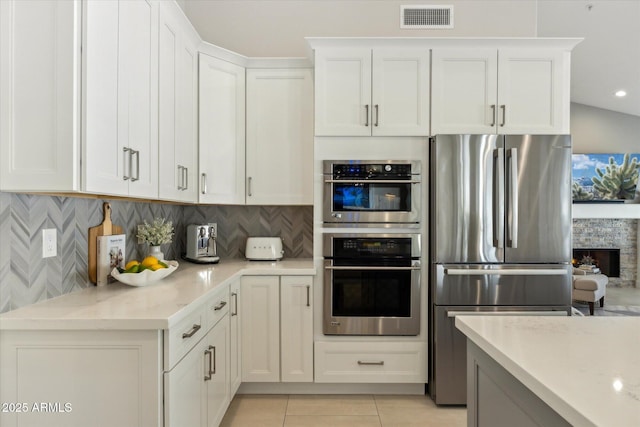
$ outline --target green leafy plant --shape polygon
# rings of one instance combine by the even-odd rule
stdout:
[[[597,177],[591,178],[594,184],[594,188],[605,200],[624,199],[634,199],[636,187],[638,183],[639,171],[640,166],[636,157],[631,161],[629,152],[624,157],[622,164],[618,166],[613,157],[610,157],[609,163],[604,170],[600,169],[596,169]]]
[[[594,198],[594,194],[585,190],[578,182],[574,181],[572,187],[573,200],[580,201],[592,200]]]
[[[165,221],[165,219],[159,218],[155,218],[150,225],[145,219],[144,224],[138,226],[138,234],[135,236],[142,241],[152,246],[159,246],[159,245],[171,242],[174,234],[174,228],[171,221]]]

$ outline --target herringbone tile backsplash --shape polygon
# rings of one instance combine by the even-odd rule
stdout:
[[[156,217],[162,217],[173,222],[176,233],[173,244],[162,246],[167,259],[178,259],[185,250],[185,232],[187,224],[205,222],[217,222],[219,231],[218,246],[221,257],[242,257],[247,236],[282,236],[284,244],[285,257],[312,257],[312,207],[212,206],[184,206],[168,204],[67,197],[43,196],[7,193],[0,192],[0,312],[4,312],[92,285],[87,278],[87,237],[89,228],[100,224],[103,219],[103,201],[110,201],[112,209],[112,222],[123,227],[127,237],[126,259],[141,258],[146,254],[146,246],[137,244],[136,233],[138,224]],[[57,232],[57,257],[42,259],[42,228],[55,228]]]

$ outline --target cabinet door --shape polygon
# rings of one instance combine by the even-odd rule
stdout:
[[[496,116],[498,107],[497,98],[497,49],[434,49],[432,53],[432,85],[431,89],[432,103],[432,135],[443,134],[476,133],[481,134],[496,133]]]
[[[316,50],[315,55],[315,135],[320,136],[367,136],[371,134],[371,49],[349,48],[337,49]]]
[[[154,1],[86,1],[84,5],[85,20],[84,83],[84,166],[85,190],[89,192],[153,198],[158,197],[158,124],[157,120],[158,92],[158,4]]]
[[[204,379],[208,374],[209,361],[208,347],[209,346],[206,335],[171,371],[164,374],[164,395],[165,427],[196,426],[207,426],[207,407],[209,403],[207,399],[207,385]]]
[[[240,303],[241,299],[240,288],[240,281],[238,279],[230,285],[230,302],[231,306],[229,310],[230,330],[229,370],[230,376],[230,399],[235,395],[242,381],[241,372],[241,354],[242,356],[241,341],[240,314],[242,310]]]
[[[206,425],[210,427],[217,427],[224,416],[226,410],[230,401],[229,386],[228,352],[229,326],[229,318],[225,315],[208,334],[205,338],[207,344],[205,358],[205,364],[209,370],[209,379],[205,381],[207,389],[207,409],[208,413]]]
[[[196,158],[197,142],[196,135],[197,127],[196,107],[197,91],[197,66],[196,45],[189,36],[190,24],[181,13],[177,4],[172,2],[163,2],[160,11],[159,46],[159,168],[159,198],[164,199],[192,202],[197,201],[197,171]]]
[[[244,204],[245,200],[245,73],[244,68],[216,58],[200,53],[199,58],[199,187],[199,203]]]
[[[267,205],[313,205],[313,94],[312,71],[308,69],[256,70],[247,70],[247,138],[246,145],[247,187],[246,204]]]
[[[241,278],[241,304],[243,311],[241,319],[242,331],[242,382],[278,382],[280,378],[280,337],[279,318],[280,314],[279,299],[279,277],[246,276]]]
[[[374,49],[372,63],[373,84],[372,89],[372,134],[384,136],[429,136],[429,84],[430,80],[429,53],[428,49]]]
[[[30,2],[10,0],[0,2],[0,190],[79,191],[79,160],[77,146],[79,142],[79,109],[80,71],[79,65],[80,3],[52,1]]]
[[[87,192],[128,195],[128,181],[123,178],[129,174],[127,153],[123,152],[124,146],[118,138],[118,33],[119,14],[118,2],[109,0],[83,2],[84,23],[83,76],[83,144],[84,148],[83,159],[84,188]]]
[[[498,84],[499,112],[498,119],[500,133],[509,134],[570,134],[569,123],[569,61],[565,60],[564,51],[543,49],[500,49],[498,56],[499,79]]]
[[[308,276],[282,276],[281,281],[280,308],[281,312],[281,381],[286,382],[313,382],[313,313],[312,286],[313,278]]]
[[[129,181],[129,196],[158,198],[158,40],[158,1],[143,0],[145,1],[119,1],[119,28],[118,51],[119,64],[118,77],[118,139],[124,147],[128,147],[134,151],[131,157],[131,177]]]

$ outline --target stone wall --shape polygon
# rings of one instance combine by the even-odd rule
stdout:
[[[620,278],[610,278],[608,286],[636,286],[638,267],[638,220],[634,219],[573,219],[573,248],[620,248]]]

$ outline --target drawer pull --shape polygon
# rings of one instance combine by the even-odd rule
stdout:
[[[194,324],[192,328],[189,332],[183,333],[182,336],[183,339],[192,337],[197,331],[201,329],[201,325],[195,324]]]
[[[358,365],[375,365],[382,366],[384,365],[384,361],[370,362],[358,360]]]
[[[225,306],[226,306],[227,302],[225,301],[221,301],[219,304],[214,307],[214,311],[217,311],[221,309]]]

